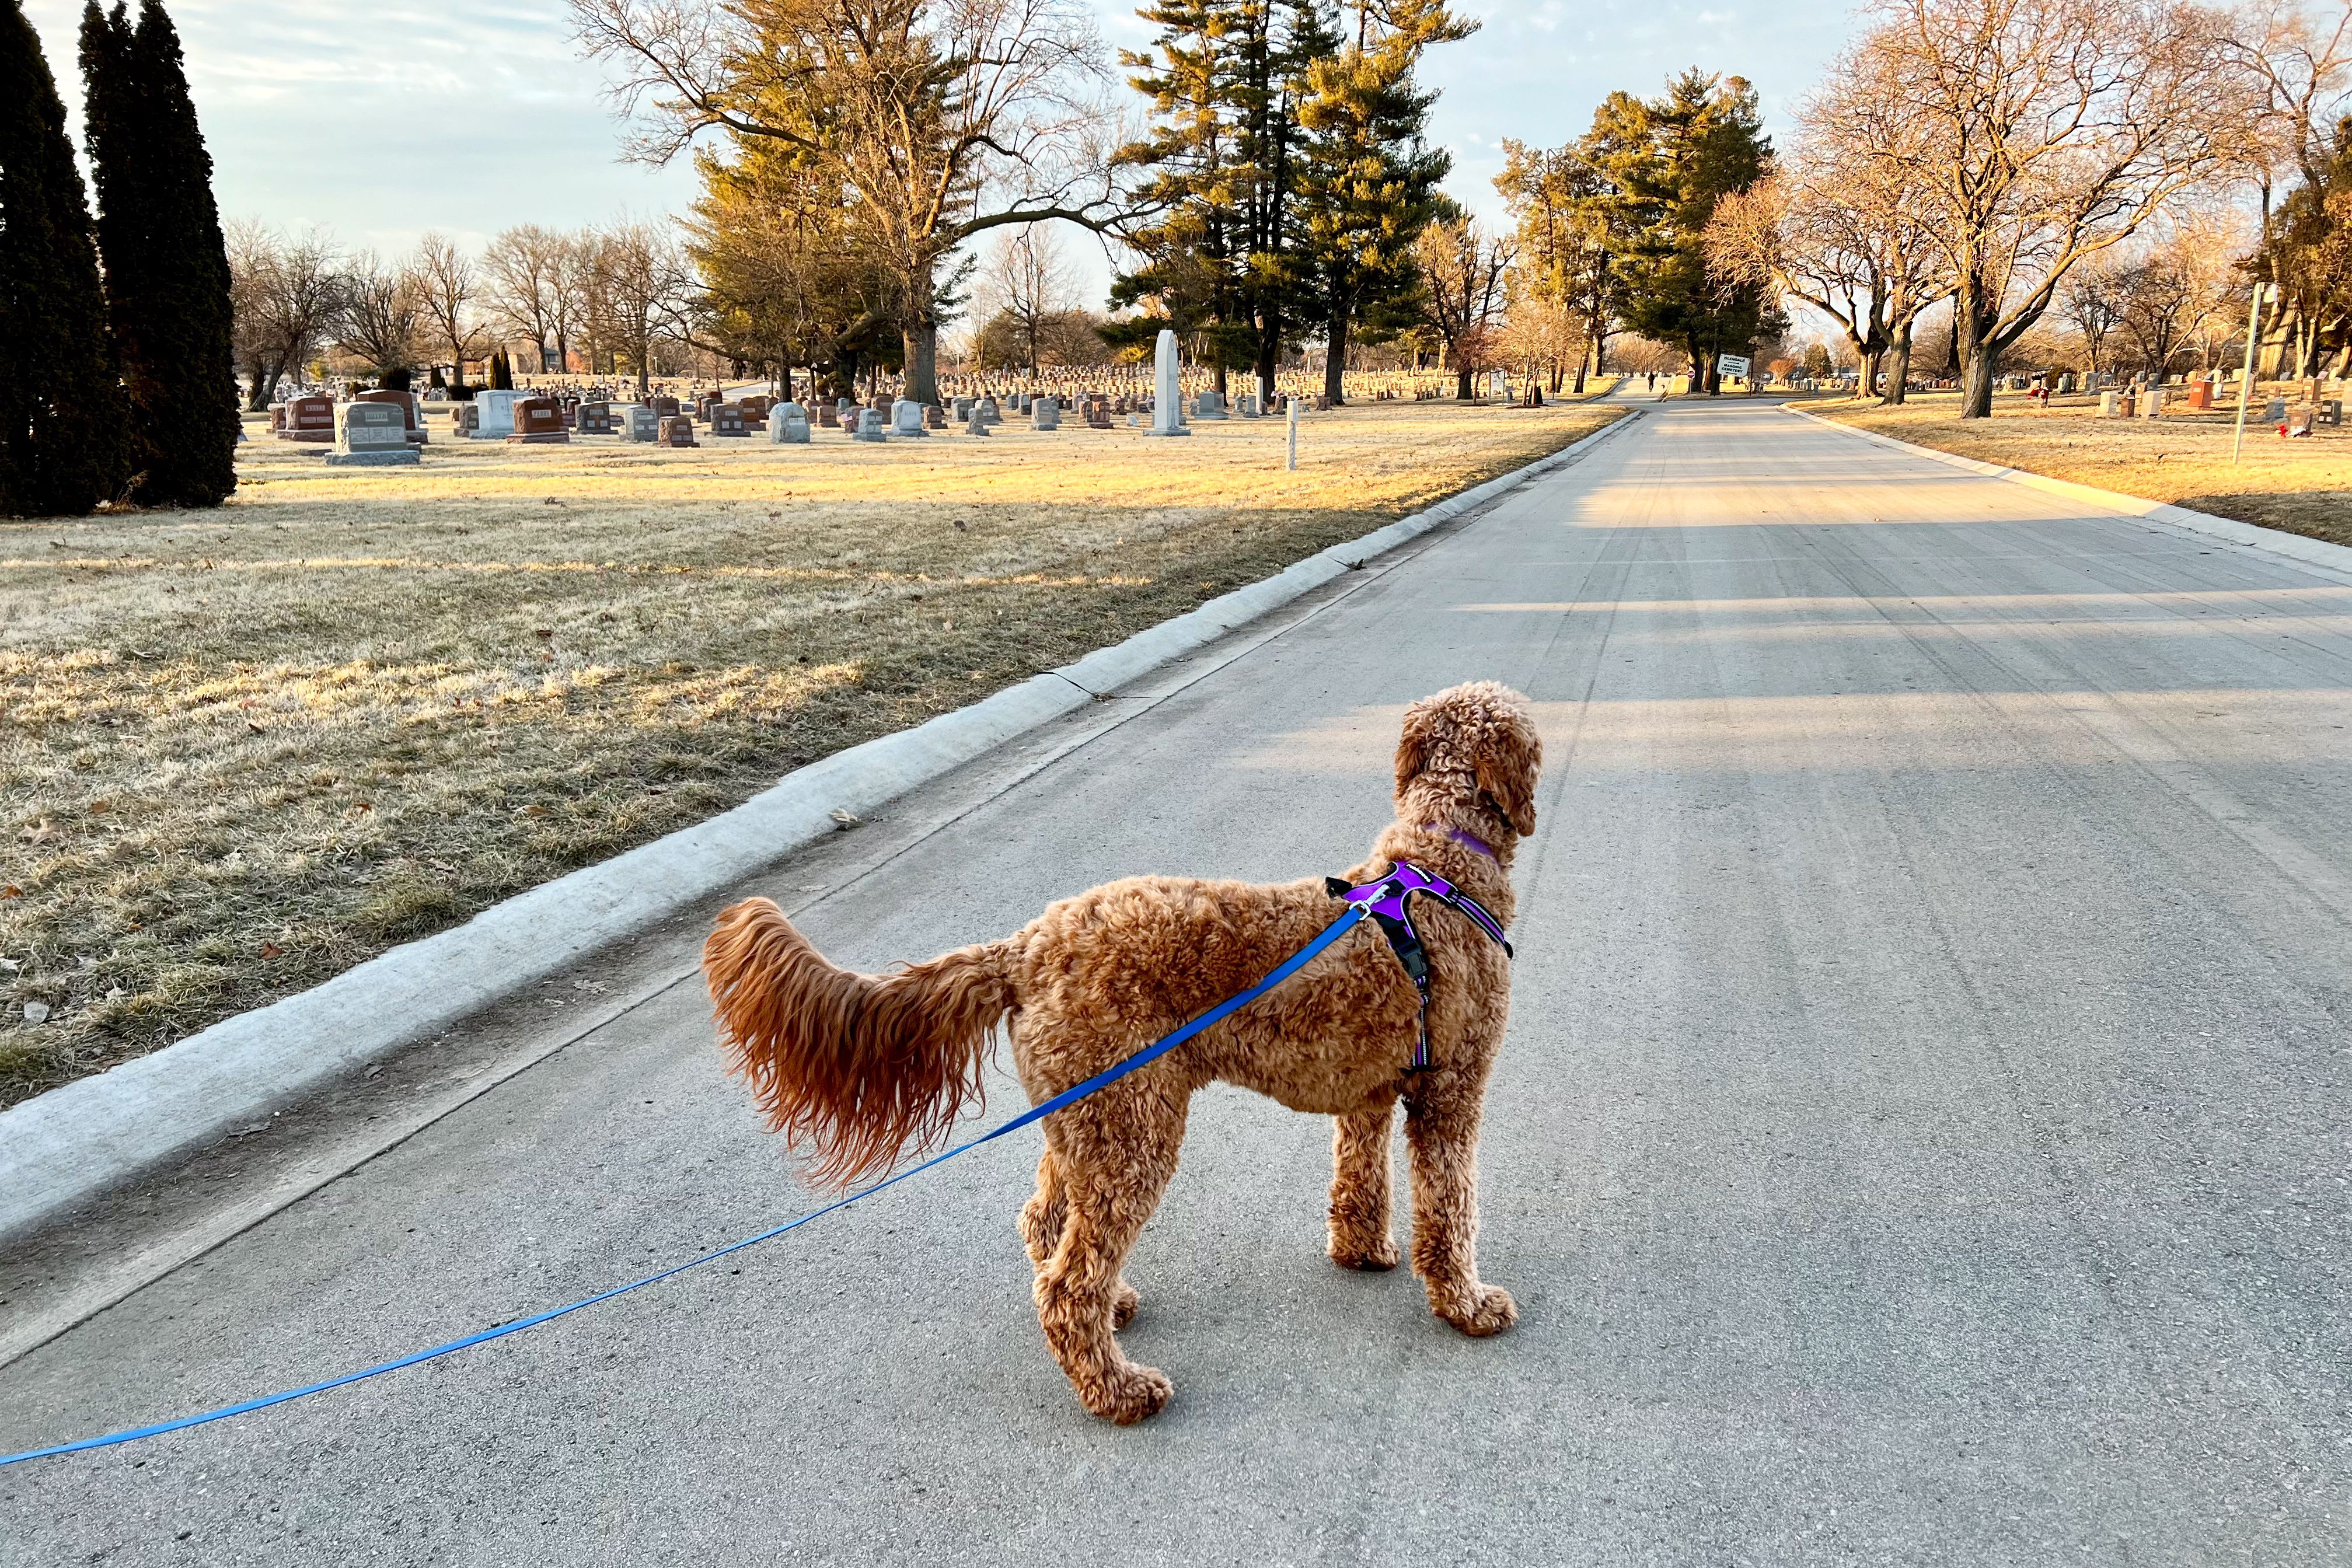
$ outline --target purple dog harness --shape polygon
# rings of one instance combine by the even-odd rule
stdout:
[[[1416,988],[1419,999],[1419,1018],[1415,1043],[1408,1071],[1424,1071],[1431,1065],[1427,1015],[1431,996],[1430,967],[1426,952],[1410,914],[1410,899],[1416,894],[1427,894],[1457,910],[1513,957],[1513,949],[1499,922],[1477,902],[1445,881],[1404,862],[1395,862],[1390,874],[1363,884],[1350,884],[1339,878],[1326,878],[1327,891],[1345,903],[1361,907],[1380,926]],[[1492,858],[1491,851],[1457,829],[1451,836]]]

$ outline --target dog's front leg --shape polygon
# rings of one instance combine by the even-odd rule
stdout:
[[[1499,1333],[1517,1321],[1517,1306],[1507,1291],[1480,1282],[1475,1263],[1476,1203],[1476,1148],[1484,1085],[1449,1082],[1442,1073],[1426,1080],[1408,1106],[1406,1124],[1412,1176],[1414,1270],[1423,1281],[1433,1311],[1466,1334],[1481,1337]]]
[[[1393,1104],[1388,1104],[1376,1111],[1335,1117],[1334,1175],[1331,1186],[1328,1247],[1330,1258],[1344,1268],[1369,1270],[1392,1270],[1400,1259],[1392,1236],[1391,1212]]]

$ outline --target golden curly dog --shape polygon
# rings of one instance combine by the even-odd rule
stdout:
[[[1113,1336],[1139,1305],[1121,1265],[1175,1171],[1192,1093],[1214,1079],[1250,1088],[1296,1110],[1337,1119],[1328,1250],[1345,1268],[1387,1270],[1398,1261],[1390,1219],[1391,1115],[1404,1103],[1412,1179],[1413,1260],[1434,1312],[1468,1335],[1496,1334],[1517,1319],[1511,1296],[1477,1278],[1475,1155],[1484,1091],[1506,1028],[1510,990],[1507,954],[1458,911],[1424,898],[1412,911],[1432,966],[1431,1065],[1409,1073],[1419,1014],[1416,990],[1381,933],[1367,920],[1284,985],[1171,1053],[1047,1119],[1035,1192],[1020,1213],[1045,1337],[1089,1412],[1124,1425],[1153,1416],[1172,1395],[1166,1376],[1126,1359]],[[1276,885],[1137,876],[1055,904],[1022,931],[878,977],[835,967],[763,897],[726,909],[704,948],[704,966],[730,1062],[817,1182],[850,1186],[940,1138],[975,1095],[992,1033],[1007,1016],[1017,1072],[1034,1104],[1091,1077],[1255,983],[1329,925],[1343,909],[1319,879]],[[1364,883],[1403,860],[1451,882],[1507,925],[1515,912],[1508,872],[1518,839],[1533,831],[1541,746],[1523,698],[1496,683],[1455,686],[1408,708],[1395,758],[1395,818],[1348,880]],[[1455,829],[1492,848],[1492,858],[1455,838]]]

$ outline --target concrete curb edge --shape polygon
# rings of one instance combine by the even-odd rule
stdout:
[[[1986,476],[2000,478],[2066,499],[2087,502],[2109,510],[2168,524],[2236,546],[2262,549],[2333,572],[2352,576],[2352,548],[2143,498],[1960,455],[1848,424],[1784,403],[1785,412],[1850,435]]]
[[[1542,458],[1145,630],[1124,641],[915,727],[853,747],[794,771],[748,801],[671,834],[501,901],[459,926],[389,950],[308,990],[222,1021],[161,1050],[0,1111],[0,1241],[31,1231],[145,1171],[247,1124],[329,1081],[404,1049],[576,964],[593,952],[644,932],[836,830],[835,811],[863,814],[1258,618],[1568,462],[1640,419],[1638,408]]]

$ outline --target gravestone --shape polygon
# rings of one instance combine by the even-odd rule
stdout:
[[[1255,393],[1242,393],[1237,396],[1235,411],[1240,417],[1251,419],[1260,417],[1258,400]]]
[[[2286,419],[2286,404],[2284,399],[2273,397],[2266,402],[2263,418],[2265,423],[2281,423]]]
[[[2314,433],[2314,412],[2311,408],[2299,406],[2291,412],[2283,429],[2283,434],[2292,437],[2308,437]]]
[[[403,409],[406,439],[413,444],[422,445],[427,443],[427,432],[424,429],[416,400],[414,393],[388,389],[377,389],[356,393],[352,401],[391,403]]]
[[[846,397],[841,397],[836,401],[835,411],[839,426],[854,435],[859,426],[858,415],[860,412],[857,403]]]
[[[811,426],[806,411],[796,402],[783,401],[774,404],[767,417],[769,438],[772,444],[809,444],[812,438]]]
[[[609,435],[616,433],[618,425],[612,404],[606,402],[593,401],[581,403],[577,415],[576,428],[580,434]]]
[[[893,434],[900,437],[919,438],[928,436],[922,403],[908,399],[899,399],[893,402],[891,413]]]
[[[1224,395],[1212,389],[1201,392],[1196,399],[1193,417],[1199,420],[1223,420],[1229,417],[1224,406]]]
[[[763,394],[752,394],[737,400],[736,405],[740,411],[747,424],[762,426],[777,400]]]
[[[522,398],[512,405],[514,429],[505,439],[508,444],[569,444],[571,434],[564,427],[561,405],[550,398]]]
[[[2344,402],[2340,399],[2323,399],[2318,405],[2316,420],[2317,424],[2333,427],[2341,427],[2343,423],[2342,412]]]
[[[945,430],[949,424],[945,409],[938,403],[925,403],[924,408],[924,421],[927,430]]]
[[[2210,380],[2193,379],[2187,383],[2185,406],[2191,412],[2210,410],[2213,405],[2213,384]]]
[[[710,409],[709,422],[710,434],[715,437],[749,437],[751,430],[743,410],[735,404],[719,403]]]
[[[357,401],[334,407],[333,449],[322,455],[327,464],[340,465],[392,465],[421,464],[422,453],[410,444],[403,410],[387,402]]]
[[[1155,351],[1156,384],[1152,423],[1149,434],[1160,437],[1188,436],[1192,433],[1183,424],[1176,335],[1172,329],[1162,329],[1158,335]]]
[[[677,416],[681,411],[678,400],[668,396],[658,396],[649,399],[649,405],[657,415],[664,417]]]
[[[964,433],[968,435],[987,436],[992,434],[988,422],[983,418],[980,406],[975,405],[966,425]]]
[[[286,426],[286,404],[282,402],[272,402],[268,407],[270,432],[273,437],[281,438]]]
[[[696,447],[699,444],[695,436],[691,420],[681,414],[659,416],[657,444],[675,448]]]
[[[2111,419],[2117,415],[2117,395],[2112,389],[2100,392],[2097,417],[2101,419]]]
[[[649,404],[635,404],[626,407],[624,433],[629,441],[638,443],[657,443],[661,438],[659,426],[662,416]]]
[[[281,437],[291,442],[326,444],[336,441],[337,406],[332,398],[322,396],[301,396],[289,401]]]
[[[968,422],[971,415],[974,400],[968,396],[957,396],[952,401],[952,417],[958,421]]]
[[[484,389],[477,392],[471,405],[477,416],[468,427],[468,434],[477,439],[501,439],[515,433],[514,405],[527,394],[509,389]]]
[[[857,410],[857,423],[853,438],[861,442],[886,443],[889,436],[882,413],[871,407]]]
[[[1002,423],[1003,417],[996,402],[992,396],[984,395],[975,403],[974,417],[983,420],[987,423],[992,425]]]
[[[2137,413],[2141,419],[2155,420],[2163,417],[2167,400],[2165,389],[2158,387],[2151,387],[2143,391],[2139,396]]]
[[[812,422],[814,428],[839,428],[838,412],[833,403],[818,402]]]
[[[1087,400],[1086,406],[1087,425],[1091,429],[1108,430],[1113,427],[1110,402],[1107,398],[1097,396]]]
[[[1057,400],[1050,395],[1031,400],[1030,410],[1033,432],[1057,432],[1059,423],[1059,405]]]

